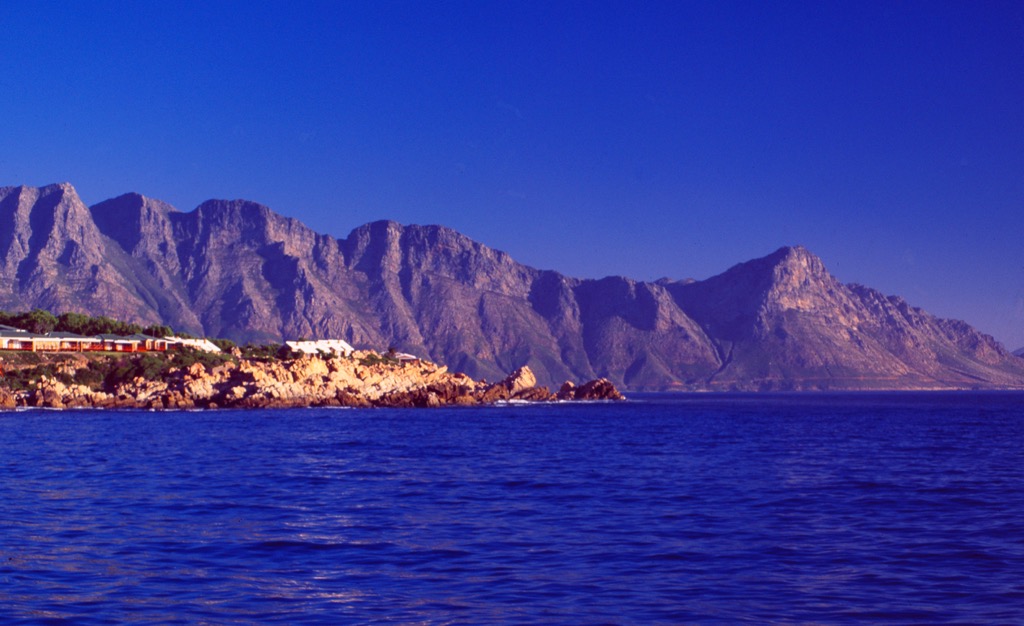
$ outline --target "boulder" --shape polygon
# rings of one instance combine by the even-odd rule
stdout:
[[[508,387],[501,383],[496,383],[486,388],[479,396],[479,402],[483,404],[490,404],[498,401],[507,400],[511,397]]]
[[[477,400],[474,396],[467,394],[463,394],[465,395],[460,395],[454,398],[451,403],[458,406],[472,406],[478,404]]]
[[[575,399],[576,385],[570,381],[565,381],[557,394],[557,399],[562,400],[570,400]]]
[[[594,380],[588,382],[576,389],[574,393],[574,399],[579,400],[625,400],[625,398],[609,380],[602,378]]]
[[[13,393],[6,389],[0,389],[0,410],[13,410],[16,406],[16,399]]]
[[[528,366],[523,366],[514,371],[506,378],[500,384],[507,388],[511,396],[513,396],[527,389],[535,387],[537,383],[536,377],[532,371]]]
[[[540,387],[532,387],[521,391],[514,396],[514,399],[535,402],[548,402],[554,400],[555,396],[550,391],[547,387],[542,386]]]
[[[336,399],[340,406],[355,407],[363,408],[371,406],[370,402],[363,396],[353,393],[349,390],[345,389],[339,389],[336,393]]]

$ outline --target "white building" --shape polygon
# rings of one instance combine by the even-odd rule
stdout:
[[[183,347],[190,347],[201,351],[213,353],[218,353],[222,352],[220,348],[207,339],[188,339],[172,336],[168,336],[163,338],[167,343],[168,350]]]
[[[354,349],[351,345],[342,340],[336,339],[330,340],[304,341],[286,341],[285,345],[294,351],[312,355],[324,353],[331,353],[344,356],[350,356]]]

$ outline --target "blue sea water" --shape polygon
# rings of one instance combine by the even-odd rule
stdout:
[[[210,623],[215,624],[480,623],[621,624],[731,623],[1024,623],[1024,395],[996,393],[816,395],[648,395],[627,403],[565,404],[429,410],[324,410],[167,412],[31,411],[0,414],[0,624]]]

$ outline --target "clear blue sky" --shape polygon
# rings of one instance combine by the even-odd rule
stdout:
[[[133,190],[188,211],[207,198],[251,198],[334,236],[375,219],[448,225],[529,265],[587,278],[619,273],[640,279],[706,277],[783,245],[803,244],[821,257],[837,277],[898,294],[938,315],[965,319],[1015,349],[1024,343],[1024,2],[951,2],[492,2],[212,2],[12,2],[4,5],[0,54],[0,186],[71,181],[89,204]]]

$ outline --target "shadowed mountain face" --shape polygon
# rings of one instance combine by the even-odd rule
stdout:
[[[132,193],[85,208],[70,184],[0,188],[0,308],[20,310],[35,307],[111,316],[142,323],[162,322],[184,331],[245,341],[338,337],[359,347],[396,348],[431,358],[476,377],[498,378],[527,363],[543,385],[603,376],[632,389],[883,389],[1024,386],[1024,361],[962,322],[939,319],[866,287],[840,284],[814,255],[801,248],[784,248],[704,281],[643,283],[619,277],[585,281],[531,268],[442,226],[405,226],[384,221],[360,226],[343,240],[322,235],[257,203],[211,200],[189,213]]]

